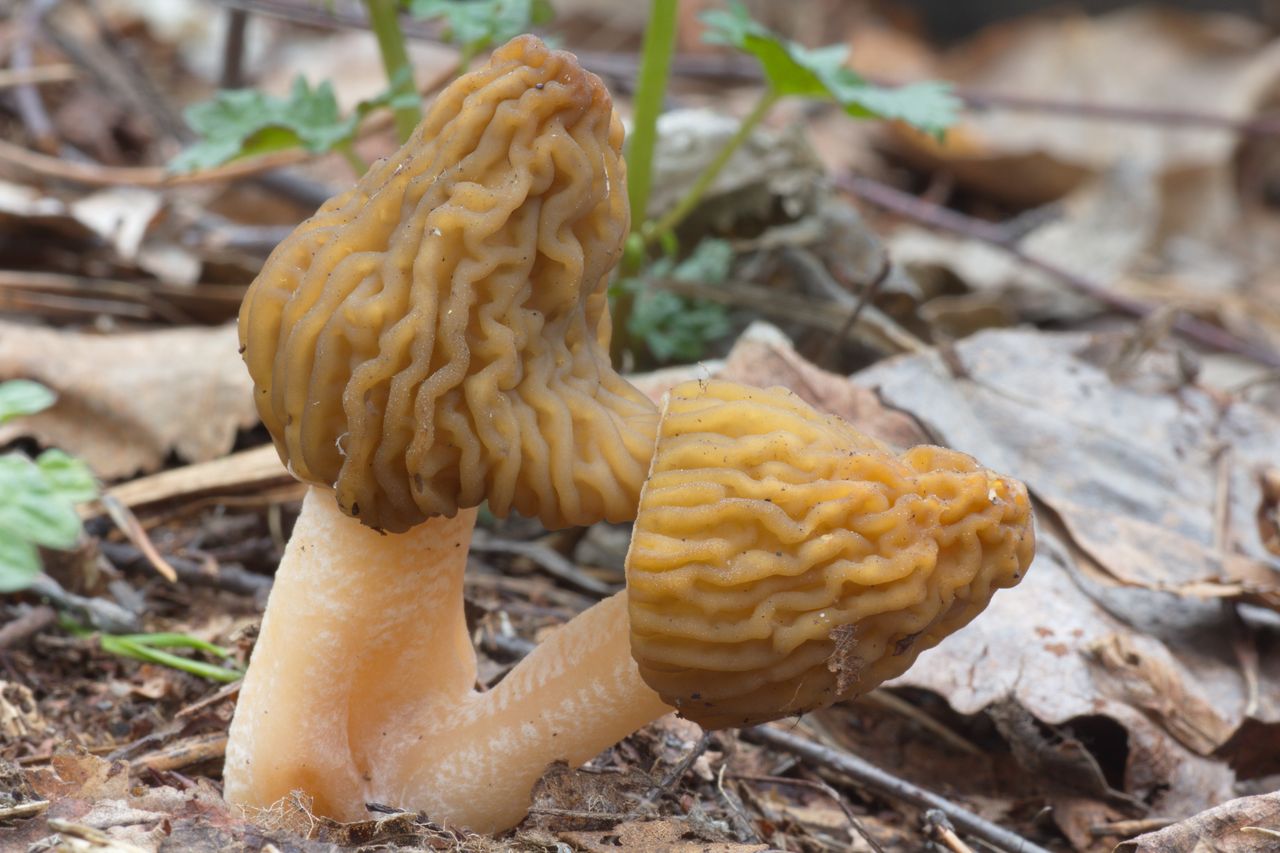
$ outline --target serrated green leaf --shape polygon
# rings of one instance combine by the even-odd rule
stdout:
[[[847,66],[849,50],[844,44],[810,49],[781,37],[753,19],[743,5],[735,0],[728,9],[706,12],[701,18],[708,27],[704,37],[707,42],[731,46],[753,56],[759,61],[770,90],[776,95],[835,100],[852,116],[900,120],[928,133],[938,135],[955,122],[959,104],[945,83],[927,82],[892,88],[871,84]]]
[[[27,539],[14,532],[0,528],[0,594],[15,592],[26,588],[39,573],[41,568],[37,550]]]
[[[30,542],[50,548],[69,548],[75,544],[81,529],[81,522],[72,502],[60,495],[48,481],[36,463],[21,454],[14,453],[0,456],[0,529],[6,530]]]
[[[731,270],[734,253],[732,246],[728,241],[711,238],[700,240],[694,251],[671,272],[672,277],[680,281],[713,284],[720,284],[726,281]]]
[[[81,460],[58,449],[50,449],[43,452],[36,460],[36,465],[55,494],[74,504],[92,500],[98,496],[98,484],[90,468]]]
[[[728,278],[734,256],[732,246],[725,240],[703,239],[688,257],[678,263],[670,256],[659,257],[645,271],[642,279],[620,278],[613,290],[625,290],[634,296],[631,311],[627,319],[627,332],[634,340],[643,341],[650,354],[659,362],[694,362],[703,356],[709,344],[722,338],[732,330],[726,308],[721,304],[707,300],[687,297],[661,289],[656,282],[664,278],[709,284],[721,284]]]
[[[46,409],[56,401],[56,395],[51,390],[37,382],[21,379],[0,382],[0,425],[17,417],[35,414]]]
[[[184,150],[170,162],[169,169],[178,172],[214,167],[241,157],[300,146],[315,153],[330,151],[352,140],[361,115],[342,117],[330,82],[326,81],[313,88],[304,77],[294,79],[288,98],[281,98],[250,89],[220,91],[209,101],[191,106],[186,112],[187,122],[200,137],[200,141]]]
[[[503,42],[534,27],[546,24],[555,16],[550,0],[409,0],[409,12],[418,19],[441,19],[445,26],[445,38],[462,49],[464,57],[469,58],[495,44]]]

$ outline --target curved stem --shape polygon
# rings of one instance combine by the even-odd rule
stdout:
[[[662,108],[670,72],[677,30],[678,0],[653,0],[645,34],[633,115],[633,126],[627,149],[628,182],[632,229],[637,232],[645,221],[652,176],[652,159],[657,136],[656,123]]]
[[[587,610],[545,641],[488,693],[475,692],[476,661],[463,610],[463,574],[475,510],[463,511],[454,519],[433,519],[399,535],[382,535],[341,514],[330,492],[311,488],[280,566],[231,728],[224,778],[228,801],[265,809],[297,789],[311,796],[315,812],[347,821],[367,818],[367,801],[425,812],[434,820],[490,832],[514,826],[527,811],[532,787],[547,766],[558,759],[579,764],[669,710],[642,681],[631,657],[625,598],[621,593]]]
[[[406,101],[417,98],[417,94],[403,34],[399,21],[399,0],[365,0],[371,27],[376,37],[387,78],[397,101]],[[398,106],[393,109],[397,137],[402,143],[409,138],[421,118],[421,113],[414,99],[412,105]]]

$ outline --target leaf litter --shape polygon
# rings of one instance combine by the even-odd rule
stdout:
[[[1239,356],[1192,349],[1169,333],[1172,316],[1188,311],[1245,340],[1280,348],[1274,202],[1258,190],[1276,175],[1262,137],[1149,120],[1101,124],[1041,109],[970,109],[942,146],[892,127],[873,133],[803,112],[789,129],[758,132],[728,167],[682,237],[731,252],[728,274],[682,284],[680,312],[717,319],[685,330],[658,316],[641,334],[681,332],[658,355],[690,354],[685,338],[730,326],[722,340],[696,341],[708,358],[636,378],[653,397],[681,379],[715,376],[783,386],[898,447],[929,440],[961,449],[1028,483],[1037,505],[1040,552],[1026,580],[894,683],[859,700],[780,725],[825,748],[854,754],[1049,849],[1144,851],[1273,849],[1280,826],[1274,793],[1280,758],[1280,399],[1271,369]],[[267,460],[245,478],[231,449],[264,445],[228,318],[278,228],[303,218],[316,202],[246,183],[213,190],[124,186],[95,190],[32,174],[0,155],[0,216],[18,238],[0,244],[2,304],[16,315],[0,324],[0,379],[36,380],[56,395],[53,407],[0,425],[0,444],[32,454],[56,447],[80,457],[106,485],[125,490],[153,471],[166,480],[137,504],[149,540],[180,571],[177,585],[155,575],[134,543],[92,518],[72,552],[43,552],[46,574],[66,592],[111,603],[150,633],[182,634],[229,650],[233,669],[246,663],[266,587],[297,507]],[[236,693],[183,671],[108,654],[96,637],[57,629],[55,608],[31,594],[0,597],[0,848],[9,849],[348,849],[757,851],[867,849],[914,850],[939,833],[925,809],[785,751],[666,717],[580,768],[550,767],[521,828],[499,841],[468,835],[392,809],[344,826],[315,816],[304,797],[246,817],[219,798],[221,752]],[[1091,18],[1031,17],[1003,24],[944,53],[878,20],[850,35],[857,74],[798,44],[760,56],[775,87],[819,85],[850,110],[902,67],[950,78],[973,106],[982,94],[1160,111],[1214,103],[1237,124],[1274,109],[1278,50],[1270,35],[1239,18],[1133,10]],[[490,529],[492,549],[476,553],[466,595],[488,684],[534,642],[619,581],[625,528],[550,535],[516,519]],[[943,234],[851,205],[823,176],[850,163],[890,180],[930,163],[929,197],[999,221],[999,239]],[[88,116],[76,132],[104,162],[157,165],[175,152],[157,121],[125,127],[109,91],[42,88],[57,122]],[[652,213],[660,215],[735,125],[707,113],[673,113]],[[253,38],[291,40],[287,58],[257,44],[252,55],[281,92],[301,64],[332,64],[348,42],[276,22]],[[1011,256],[1001,242],[1157,309],[1138,325]],[[195,49],[154,22],[138,42],[160,68]],[[681,103],[723,108],[725,84],[682,84]],[[295,170],[319,195],[341,180],[328,163]],[[123,4],[90,28],[136,26],[139,13]],[[800,16],[774,16],[793,39],[812,42]],[[83,33],[86,19],[53,16],[58,33]],[[752,49],[752,33],[725,17],[721,28]],[[175,304],[211,326],[173,326]],[[1137,65],[1125,61],[1135,40],[1152,46]],[[457,54],[430,44],[434,63],[447,67]],[[389,151],[388,139],[369,139],[360,150]],[[862,296],[883,263],[883,289]],[[718,313],[697,301],[719,290]],[[336,80],[338,104],[358,101]],[[565,565],[593,583],[564,580]]]

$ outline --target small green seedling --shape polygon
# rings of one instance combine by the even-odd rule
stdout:
[[[75,504],[97,498],[98,486],[89,468],[80,460],[60,450],[50,448],[34,459],[17,452],[0,455],[0,594],[26,589],[42,569],[37,547],[67,549],[75,545],[83,528]],[[0,424],[18,417],[35,414],[51,406],[55,400],[54,393],[40,384],[24,380],[0,382]]]

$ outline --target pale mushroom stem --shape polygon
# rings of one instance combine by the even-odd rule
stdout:
[[[225,773],[227,800],[265,809],[298,789],[312,797],[315,812],[344,820],[367,819],[366,802],[425,812],[433,820],[488,833],[511,827],[526,814],[534,782],[557,759],[575,766],[670,710],[642,681],[630,653],[625,594],[619,594],[582,613],[542,643],[490,692],[475,691],[476,659],[463,614],[463,576],[475,512],[467,509],[452,519],[433,519],[399,535],[381,535],[339,512],[331,493],[311,488],[280,566],[230,732]]]

